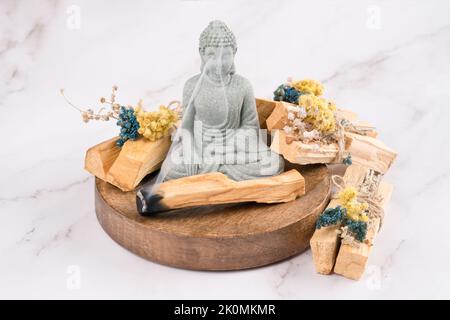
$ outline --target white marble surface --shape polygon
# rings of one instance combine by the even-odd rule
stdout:
[[[164,1],[31,1],[0,1],[0,132],[2,137],[0,155],[0,298],[238,298],[450,298],[450,266],[449,207],[446,200],[450,186],[450,126],[450,3],[446,1],[248,1],[244,2],[204,0]],[[180,98],[183,82],[199,70],[198,36],[209,20],[223,19],[236,33],[239,48],[236,59],[237,71],[252,81],[257,96],[270,97],[274,88],[288,76],[320,79],[326,84],[326,96],[334,99],[339,106],[355,110],[379,128],[380,138],[399,152],[398,160],[385,178],[396,186],[383,227],[370,258],[368,272],[358,283],[338,276],[320,276],[314,272],[310,251],[278,264],[253,270],[236,272],[199,272],[180,270],[148,262],[122,249],[105,234],[97,222],[93,205],[93,178],[83,170],[84,152],[88,147],[114,135],[118,131],[113,123],[82,123],[77,113],[66,105],[59,95],[59,88],[64,87],[72,100],[81,105],[95,105],[99,97],[108,94],[111,85],[118,84],[120,102],[133,103],[142,97],[149,107]],[[79,30],[75,14],[79,8],[80,14]]]

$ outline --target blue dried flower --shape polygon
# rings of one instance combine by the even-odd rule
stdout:
[[[296,88],[288,87],[285,91],[284,98],[283,100],[290,103],[297,104],[298,104],[298,100],[300,96],[300,92],[295,89]]]
[[[352,158],[350,154],[346,156],[343,160],[343,164],[347,165],[351,165],[352,163]]]
[[[286,84],[281,84],[274,92],[274,100],[277,101],[284,101],[295,104],[298,104],[298,99],[303,94],[296,89]]]
[[[284,101],[285,91],[288,87],[286,85],[282,84],[274,91],[274,100],[277,101]]]
[[[344,225],[348,227],[348,229],[353,235],[357,241],[362,242],[366,239],[367,231],[368,227],[367,222],[361,221],[357,221],[347,218],[346,218],[344,222]]]
[[[335,207],[337,208],[329,208],[324,211],[319,217],[316,223],[316,229],[320,229],[321,227],[325,227],[331,225],[337,224],[337,223],[342,221],[345,216],[346,212],[346,209],[340,206]]]
[[[120,132],[120,137],[115,144],[119,147],[122,147],[125,142],[130,139],[135,141],[138,137],[139,122],[138,123],[134,113],[134,108],[121,106],[119,115],[119,119],[116,124],[121,127]]]

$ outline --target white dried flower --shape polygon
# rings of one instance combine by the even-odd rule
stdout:
[[[320,134],[318,130],[314,129],[310,131],[304,131],[303,133],[303,137],[304,139],[308,139],[312,140],[314,139],[318,139],[320,138]]]
[[[293,132],[293,128],[289,126],[285,126],[283,129],[286,134],[291,134]]]
[[[305,107],[301,107],[299,108],[298,109],[298,114],[299,118],[303,118],[302,119],[306,117],[307,115]]]
[[[301,119],[296,118],[293,122],[294,127],[301,129],[304,129],[305,125]]]
[[[291,121],[295,119],[295,114],[291,112],[288,112],[287,118],[289,119],[287,120],[291,120]]]

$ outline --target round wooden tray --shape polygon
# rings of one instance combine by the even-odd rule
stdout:
[[[95,206],[98,219],[101,225],[111,238],[122,246],[145,259],[175,267],[199,270],[233,270],[251,268],[270,264],[291,257],[304,251],[309,245],[309,241],[314,231],[316,219],[328,203],[331,189],[328,168],[324,165],[298,166],[288,164],[286,169],[297,168],[305,178],[306,186],[306,194],[289,203],[271,204],[248,203],[191,208],[161,213],[150,217],[143,217],[138,214],[136,207],[135,192],[123,192],[110,184],[99,179],[95,180]]]

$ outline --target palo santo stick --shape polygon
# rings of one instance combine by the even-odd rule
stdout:
[[[142,138],[134,141],[129,140],[120,148],[116,146],[117,137],[110,139],[88,149],[85,158],[85,169],[97,177],[114,185],[124,191],[130,191],[134,189],[146,175],[158,169],[162,163],[167,153],[170,146],[170,137],[167,136],[153,142]]]
[[[130,191],[134,189],[146,175],[160,168],[160,167],[166,156],[170,146],[170,136],[168,135],[154,141],[150,141],[142,137],[134,141],[130,140],[126,141],[121,150],[119,155],[111,167],[107,175],[107,181],[118,187],[123,191]]]
[[[356,247],[343,243],[341,244],[334,269],[334,272],[350,279],[359,280],[363,274],[367,265],[369,255],[371,251],[374,240],[377,234],[381,222],[379,218],[374,218],[369,225],[370,226],[367,232],[366,239],[368,243],[361,243]],[[383,209],[389,201],[393,190],[393,186],[385,182],[381,182],[378,191],[382,198],[380,205]]]
[[[284,127],[287,122],[288,113],[287,109],[290,104],[286,102],[280,101],[276,102],[275,101],[275,106],[272,112],[268,118],[267,117],[266,121],[267,128],[270,132],[277,129],[282,130]]]
[[[358,115],[354,112],[349,110],[343,109],[337,109],[334,113],[337,118],[340,119],[344,119],[349,120],[352,124],[354,126],[357,128],[366,128],[365,133],[365,135],[374,138],[378,137],[378,133],[374,127],[370,122],[364,120],[360,120],[358,119]],[[346,129],[348,132],[352,132],[352,128],[351,127]]]
[[[149,215],[158,212],[181,208],[208,205],[235,203],[244,202],[275,203],[292,201],[305,193],[305,181],[302,175],[296,170],[292,169],[279,175],[263,178],[240,181],[235,181],[230,179],[224,174],[217,172],[197,175],[171,180],[163,183],[158,186],[155,194],[151,194],[151,190],[144,188],[139,191],[137,197],[138,210],[143,215]]]
[[[271,149],[281,155],[290,162],[304,165],[318,163],[334,163],[339,150],[337,143],[325,144],[320,145],[316,143],[306,143],[299,141],[293,141],[289,144],[286,140],[286,134],[281,130],[275,130],[272,134],[272,138]],[[397,154],[394,150],[388,147],[381,141],[371,137],[347,132],[345,132],[345,151],[350,153],[352,158],[353,163],[362,165],[381,173],[386,173],[396,158]]]
[[[348,132],[346,132],[345,135],[346,139],[350,139],[351,143],[348,149],[352,157],[353,162],[367,167],[381,173],[386,173],[396,158],[397,152],[387,146],[381,141],[371,137]]]
[[[333,269],[340,244],[340,238],[337,231],[339,230],[340,224],[328,226],[316,229],[310,241],[310,245],[314,264],[317,272],[323,274],[330,274]],[[362,184],[363,181],[370,169],[352,163],[347,169],[343,177],[343,179],[346,185],[357,187]],[[336,208],[339,204],[338,199],[332,199],[327,208]]]
[[[291,143],[287,143],[286,138],[287,136],[283,130],[272,131],[272,142],[270,148],[277,153],[283,156],[287,160],[292,163],[296,163],[304,165],[308,164],[325,163],[333,163],[338,153],[339,148],[337,143],[319,145],[316,143],[304,143],[300,141],[292,141]],[[346,139],[346,148],[347,150],[352,140]]]
[[[87,150],[85,158],[85,169],[92,174],[97,177],[103,180],[106,180],[107,173],[118,156],[120,152],[120,148],[116,146],[117,137],[105,141],[92,147]]]
[[[265,129],[267,128],[266,121],[266,120],[272,113],[275,107],[277,102],[276,101],[259,98],[256,98],[256,106],[259,120],[260,128]]]

